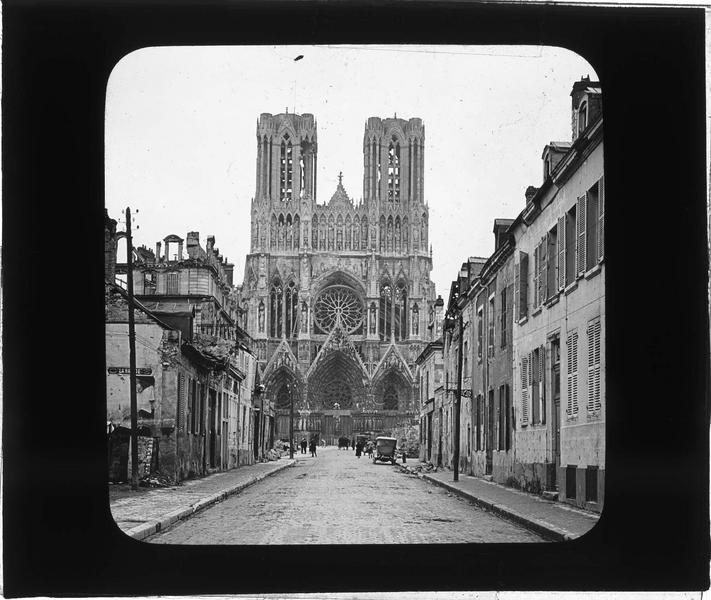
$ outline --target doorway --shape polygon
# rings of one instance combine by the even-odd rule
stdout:
[[[485,436],[485,475],[491,475],[493,471],[493,444],[494,420],[495,416],[494,409],[494,391],[493,389],[488,392],[488,400],[486,410],[487,418]]]
[[[253,422],[253,446],[254,460],[257,461],[259,460],[260,428],[260,411],[254,411]]]
[[[561,464],[560,441],[560,341],[560,337],[556,337],[551,340],[551,383],[553,400],[552,421],[552,425],[554,440],[554,468],[551,483],[553,489],[559,490],[557,476]]]
[[[209,436],[209,468],[215,468],[216,464],[216,428],[215,424],[216,418],[216,394],[215,390],[211,389],[209,391],[208,414],[208,418],[209,428],[208,432]]]

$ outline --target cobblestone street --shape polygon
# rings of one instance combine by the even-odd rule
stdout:
[[[527,530],[503,520],[446,491],[403,473],[395,467],[382,463],[373,464],[367,457],[357,459],[352,451],[341,451],[331,447],[319,449],[317,458],[300,454],[294,455],[298,460],[294,466],[250,487],[238,494],[149,539],[153,543],[190,544],[316,544],[423,543],[500,542],[536,542],[544,540]]]

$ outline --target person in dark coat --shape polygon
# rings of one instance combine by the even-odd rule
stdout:
[[[356,455],[359,459],[361,457],[363,446],[361,442],[360,441],[356,443]]]
[[[307,444],[307,442],[305,438],[303,438],[300,444],[301,448],[301,452],[302,454],[306,454]]]
[[[316,442],[315,440],[311,440],[309,447],[310,452],[312,457],[316,457],[317,453],[317,447]]]

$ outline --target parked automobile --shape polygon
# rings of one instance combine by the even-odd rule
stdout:
[[[395,464],[396,460],[397,444],[396,438],[381,436],[376,438],[373,459],[374,465],[377,461],[386,462],[391,462],[391,464]]]

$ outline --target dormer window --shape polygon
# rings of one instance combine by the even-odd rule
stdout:
[[[588,109],[587,102],[583,101],[580,105],[578,112],[578,135],[582,134],[587,126],[587,117]]]

